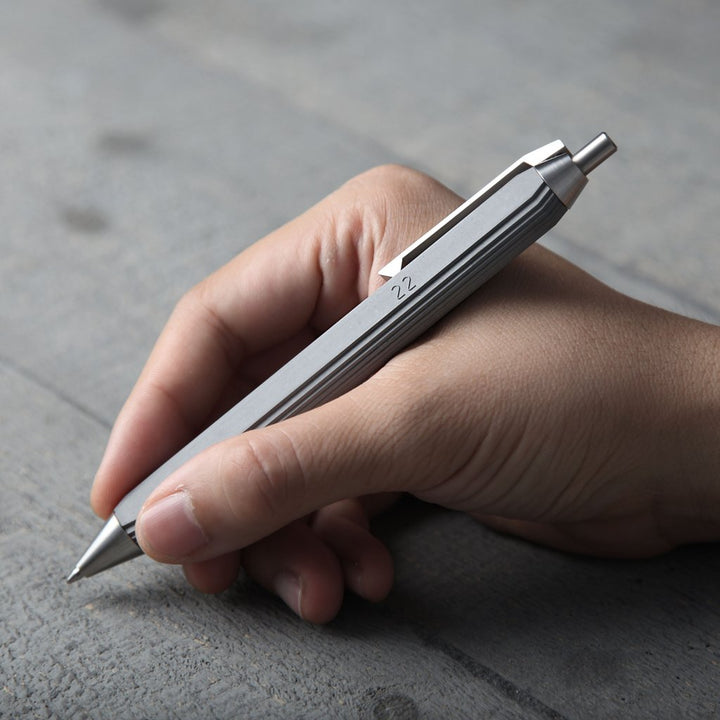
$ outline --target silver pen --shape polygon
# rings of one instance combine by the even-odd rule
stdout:
[[[142,554],[135,540],[135,521],[144,502],[164,479],[191,458],[212,445],[252,429],[263,427],[316,407],[339,396],[360,384],[481,286],[511,260],[554,227],[586,185],[588,173],[616,151],[615,143],[603,132],[573,155],[561,141],[555,141],[522,157],[384,267],[380,274],[389,280],[128,493],[67,578],[68,583],[88,577]]]

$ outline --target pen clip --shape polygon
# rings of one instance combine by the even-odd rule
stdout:
[[[562,154],[568,153],[568,150],[562,141],[556,140],[524,155],[445,218],[383,267],[378,273],[383,277],[389,279],[399,272],[419,255],[514,177],[528,169],[538,165]]]

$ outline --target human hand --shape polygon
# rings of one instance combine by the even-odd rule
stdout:
[[[710,481],[720,464],[713,431],[718,415],[717,385],[707,373],[719,351],[717,329],[641,304],[614,292],[541,247],[531,248],[415,344],[354,390],[314,411],[216,445],[184,465],[154,492],[137,520],[138,543],[157,560],[183,563],[189,581],[203,591],[221,591],[233,581],[241,566],[309,621],[324,622],[337,613],[345,586],[371,601],[384,597],[393,581],[389,551],[368,530],[368,517],[400,491],[473,515],[499,529],[570,551],[631,556],[659,553],[679,543],[718,538],[718,492]],[[304,215],[259,242],[188,293],[178,305],[116,423],[93,487],[92,506],[104,517],[139,480],[382,283],[376,270],[461,202],[459,198],[427,176],[392,166],[359,176]]]

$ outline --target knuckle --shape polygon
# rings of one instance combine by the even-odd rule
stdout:
[[[357,186],[362,189],[369,188],[381,196],[388,196],[399,199],[403,197],[413,196],[421,190],[425,190],[430,185],[435,186],[439,184],[424,173],[399,164],[388,163],[376,166],[365,171],[351,180],[349,184]]]
[[[213,276],[209,276],[194,286],[181,297],[175,308],[175,314],[181,318],[190,319],[197,326],[209,329],[213,342],[224,358],[225,364],[230,368],[235,368],[240,358],[244,356],[246,350],[240,337],[234,330],[217,305],[214,288]]]
[[[203,299],[206,293],[206,280],[203,280],[192,287],[183,294],[178,301],[175,307],[175,312],[182,312],[186,313],[194,311],[203,304]]]
[[[406,166],[394,163],[385,163],[371,168],[357,176],[375,184],[385,185],[386,184],[392,185],[401,184],[409,177],[422,176],[422,173]]]
[[[243,436],[230,451],[222,455],[219,473],[227,505],[236,519],[247,519],[250,515],[266,518],[288,518],[300,503],[304,481],[302,467],[293,443],[285,434],[266,430],[258,433],[250,432]]]
[[[421,233],[459,204],[460,198],[431,177],[419,171],[397,164],[384,164],[372,168],[356,176],[344,185],[338,197],[345,225],[350,228],[352,237],[364,241],[376,251],[380,250],[380,258],[388,260],[402,248],[407,245],[408,237]]]
[[[204,324],[206,321],[206,310],[208,303],[207,299],[208,291],[208,280],[205,279],[192,287],[183,294],[175,304],[170,320],[169,325],[175,324],[180,325],[186,324],[189,322],[193,324]]]

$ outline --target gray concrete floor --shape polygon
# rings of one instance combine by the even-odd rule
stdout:
[[[651,562],[615,563],[566,556],[495,535],[464,517],[411,505],[381,521],[379,530],[393,548],[399,572],[394,592],[380,607],[350,599],[337,621],[324,629],[306,625],[248,581],[215,598],[189,590],[178,571],[142,559],[70,588],[62,580],[98,524],[87,504],[88,489],[112,422],[179,294],[241,249],[314,202],[349,177],[374,164],[397,160],[427,171],[467,195],[521,154],[558,136],[575,148],[601,129],[610,132],[622,148],[546,244],[629,294],[699,317],[720,321],[720,261],[716,224],[720,178],[720,5],[710,0],[491,2],[328,2],[240,3],[229,0],[0,0],[0,635],[0,717],[473,718],[707,718],[720,715],[720,553],[715,546],[688,548]]]

